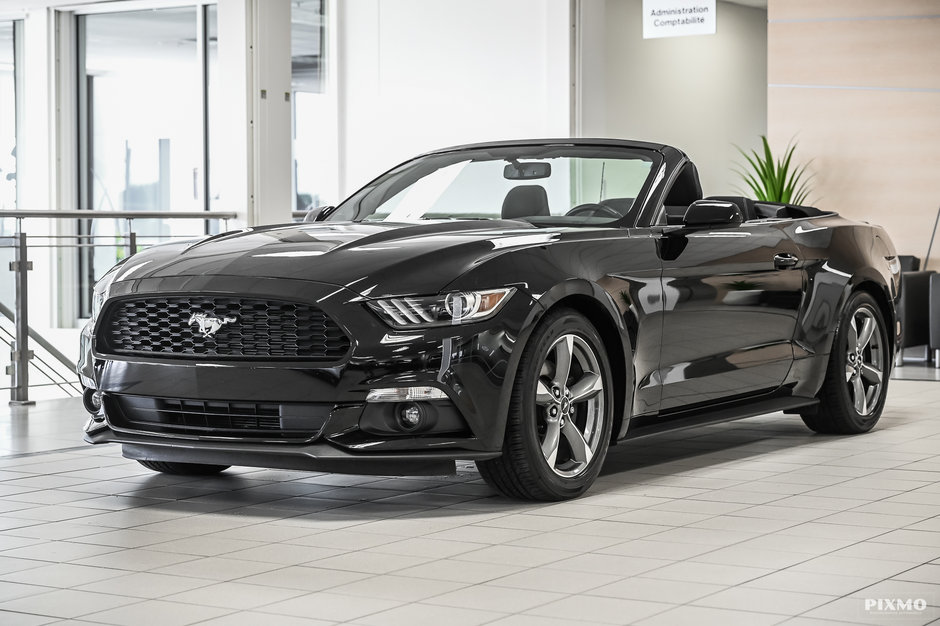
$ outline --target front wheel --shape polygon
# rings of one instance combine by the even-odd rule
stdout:
[[[880,418],[886,397],[891,360],[890,346],[883,316],[877,303],[872,296],[864,292],[856,292],[849,298],[834,339],[824,383],[818,395],[820,402],[817,412],[801,414],[804,424],[816,432],[831,434],[855,434],[870,431]]]
[[[482,476],[492,486],[506,496],[534,500],[555,501],[577,497],[586,491],[598,475],[610,442],[613,418],[612,374],[602,340],[590,322],[575,311],[562,309],[547,315],[533,333],[522,356],[511,396],[502,457],[476,463]]]

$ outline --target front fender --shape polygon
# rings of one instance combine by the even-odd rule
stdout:
[[[613,432],[614,442],[626,435],[632,412],[635,375],[633,352],[635,334],[637,325],[625,323],[632,319],[632,306],[623,312],[608,291],[597,284],[583,279],[571,279],[556,285],[538,298],[542,310],[546,312],[557,306],[569,306],[587,317],[599,332],[605,344],[615,382],[615,422]]]

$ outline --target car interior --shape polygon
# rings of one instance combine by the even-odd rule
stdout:
[[[828,213],[814,207],[783,203],[758,201],[742,196],[712,196],[704,197],[695,164],[688,162],[678,176],[664,201],[663,212],[653,223],[671,225],[682,225],[689,205],[698,200],[711,200],[733,204],[739,208],[745,222],[750,221],[770,219],[795,219],[820,216]]]
[[[684,225],[687,209],[694,202],[704,200],[728,203],[738,207],[744,222],[771,219],[795,219],[819,216],[827,213],[814,207],[783,203],[759,201],[743,196],[721,195],[704,197],[697,170],[693,163],[688,162],[679,173],[665,199],[661,212],[654,221],[656,225]],[[548,195],[544,187],[537,184],[523,184],[510,189],[503,201],[500,215],[504,219],[513,219],[551,216]],[[635,198],[605,198],[599,202],[579,205],[569,210],[566,215],[570,216],[599,217],[625,216],[634,208]]]
[[[538,216],[549,216],[550,212],[548,197],[545,189],[540,185],[519,185],[509,190],[502,204],[501,215],[502,219],[516,219],[521,217]]]

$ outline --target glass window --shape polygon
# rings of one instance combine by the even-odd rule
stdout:
[[[441,219],[522,219],[537,224],[596,225],[617,222],[630,213],[648,180],[656,154],[613,148],[536,146],[521,146],[450,152],[418,158],[379,178],[338,207],[329,220],[384,220],[398,222]]]
[[[219,205],[220,192],[218,178],[214,173],[213,163],[219,163],[223,161],[221,152],[224,148],[218,128],[223,115],[218,66],[218,11],[216,5],[205,6],[205,12],[206,98],[206,115],[208,150],[208,157],[206,165],[208,178],[207,192],[208,209],[213,210],[225,210],[224,206]],[[218,223],[213,221],[209,226],[216,230],[220,227]]]
[[[79,209],[123,211],[207,211],[214,190],[208,170],[208,137],[214,135],[209,127],[208,102],[218,108],[216,6],[192,6],[84,15],[78,16],[80,175]],[[122,220],[97,220],[81,225],[82,234],[93,235],[94,248],[83,252],[79,262],[81,315],[90,313],[90,285],[127,253],[120,237],[127,227]],[[205,234],[206,223],[192,220],[135,220],[134,227],[141,245],[168,238]]]
[[[15,209],[17,205],[16,176],[16,99],[15,50],[14,39],[15,23],[11,21],[0,22],[0,209]]]
[[[203,168],[202,157],[201,69],[197,52],[197,9],[192,7],[81,16],[84,51],[84,85],[87,114],[87,194],[83,208],[115,210],[198,210],[203,208],[200,180]]]
[[[297,211],[337,202],[336,123],[333,102],[328,93],[325,72],[325,38],[326,34],[325,0],[293,0],[291,7],[291,36],[293,111],[293,177]]]

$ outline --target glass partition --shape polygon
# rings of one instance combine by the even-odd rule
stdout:
[[[292,2],[291,29],[293,112],[293,171],[296,211],[338,202],[336,151],[336,120],[333,102],[328,92],[326,77],[326,11],[325,0],[296,0]]]
[[[80,177],[79,209],[125,211],[207,211],[212,188],[208,171],[209,103],[212,99],[216,60],[216,7],[202,5],[107,13],[95,13],[77,16]],[[82,234],[93,235],[96,247],[81,253],[79,267],[80,314],[86,316],[90,311],[90,286],[126,253],[123,247],[110,245],[126,230],[123,220],[98,220],[81,225]],[[142,240],[205,234],[207,226],[203,222],[152,220],[141,222],[137,234]]]
[[[199,181],[202,174],[201,70],[197,50],[197,8],[188,7],[80,16],[80,31],[84,46],[84,84],[87,119],[88,185],[84,208],[115,210],[197,210],[203,208]]]
[[[222,152],[225,148],[221,135],[218,131],[219,123],[223,116],[223,104],[220,93],[220,85],[218,65],[218,9],[216,5],[210,5],[205,8],[206,114],[206,125],[208,158],[206,163],[208,180],[207,189],[208,209],[213,210],[223,210],[227,208],[219,205],[220,193],[218,179],[214,174],[213,164],[223,162]],[[217,229],[218,225],[213,222],[211,227]]]
[[[17,209],[16,170],[16,141],[17,137],[15,50],[15,21],[0,21],[0,209]]]

